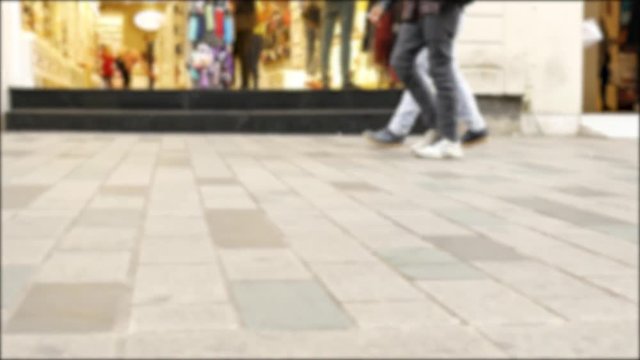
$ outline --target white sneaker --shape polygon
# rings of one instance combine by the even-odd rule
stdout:
[[[435,144],[424,146],[421,148],[414,149],[414,154],[420,158],[437,159],[459,159],[463,157],[463,152],[461,144],[458,142],[453,142],[447,139],[442,139]]]
[[[423,138],[417,142],[411,145],[411,149],[414,153],[420,149],[430,145],[434,142],[436,134],[436,132],[431,130],[428,130],[425,134]]]

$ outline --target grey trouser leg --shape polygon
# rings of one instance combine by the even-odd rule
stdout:
[[[392,57],[392,65],[399,77],[421,107],[425,124],[429,125],[429,115],[435,111],[436,126],[442,136],[453,141],[457,141],[456,124],[456,85],[453,68],[453,41],[455,37],[461,11],[459,6],[453,5],[446,7],[439,15],[426,15],[415,23],[406,23],[401,26],[400,33]],[[430,65],[429,74],[433,81],[437,91],[437,100],[434,105],[433,93],[415,71],[415,60],[418,53],[424,45],[428,48]]]

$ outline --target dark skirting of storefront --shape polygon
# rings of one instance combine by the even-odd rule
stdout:
[[[366,129],[383,127],[391,116],[400,97],[400,91],[246,91],[132,91],[11,89],[11,111],[7,114],[6,123],[7,130],[122,131],[158,131],[277,133],[359,133]],[[484,112],[490,117],[498,116],[508,121],[512,118],[515,123],[520,112],[521,101],[517,98],[481,98],[479,102]],[[417,126],[414,131],[419,132],[423,130],[422,126]]]

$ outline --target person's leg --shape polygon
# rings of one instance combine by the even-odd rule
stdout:
[[[351,59],[351,37],[353,29],[353,21],[355,10],[355,1],[343,1],[340,2],[342,6],[340,14],[341,18],[341,66],[343,83],[343,87],[347,87],[351,85],[350,61]]]
[[[405,90],[402,95],[401,100],[396,109],[392,117],[387,125],[387,129],[395,135],[404,137],[409,135],[417,119],[420,115],[421,111],[420,107],[414,99],[410,91]]]
[[[305,29],[306,39],[306,70],[309,75],[311,72],[312,63],[315,50],[315,32],[313,28],[307,25]]]
[[[260,58],[263,47],[263,37],[254,33],[252,41],[252,52],[251,65],[253,80],[253,87],[256,91],[259,86],[259,68]]]
[[[435,105],[433,101],[433,97],[421,77],[422,76],[417,74],[415,61],[418,53],[424,47],[425,41],[420,26],[415,23],[405,23],[401,26],[391,59],[391,64],[397,75],[411,94],[418,105],[420,109],[424,123],[428,126],[431,122],[429,114],[433,112]]]
[[[331,48],[335,25],[337,19],[338,13],[336,9],[336,2],[332,1],[327,1],[325,6],[323,20],[322,47],[321,69],[322,73],[322,79],[325,86],[329,86],[329,64],[331,52]]]
[[[425,16],[420,22],[421,28],[429,50],[430,74],[437,91],[436,124],[441,136],[453,142],[457,142],[456,115],[457,106],[456,87],[453,66],[453,43],[456,33],[461,8],[455,4],[444,8],[440,14]]]

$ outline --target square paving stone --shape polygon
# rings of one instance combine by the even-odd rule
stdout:
[[[2,241],[2,265],[36,265],[40,264],[53,246],[56,240],[52,239],[39,239],[35,240],[27,239],[22,239],[18,240],[8,240]]]
[[[8,359],[59,359],[63,358],[70,359],[96,359],[117,358],[117,350],[118,336],[114,335],[92,334],[88,335],[70,334],[59,335],[47,334],[3,334],[2,343],[2,357]]]
[[[190,160],[189,156],[185,153],[161,153],[158,159],[157,164],[158,166],[171,167],[188,167],[190,164]]]
[[[3,262],[1,277],[1,281],[2,309],[12,308],[16,303],[20,297],[26,290],[29,285],[31,279],[36,268],[32,266],[19,265],[11,266],[5,266]]]
[[[433,302],[424,300],[426,301],[402,302],[349,303],[344,304],[347,310],[356,320],[360,328],[377,328],[381,327],[392,328],[417,328],[423,326],[435,326],[439,324],[459,324],[460,320],[447,312],[440,306]]]
[[[399,271],[410,278],[417,280],[460,280],[479,279],[486,278],[486,275],[470,266],[460,262],[453,262],[451,263],[412,264],[402,264],[396,266]]]
[[[150,264],[175,263],[211,263],[216,262],[216,257],[213,246],[210,240],[206,239],[195,240],[195,239],[186,240],[179,238],[159,241],[155,240],[145,239],[142,244],[142,248],[140,256],[140,263]]]
[[[139,265],[135,281],[133,303],[137,305],[168,304],[207,302],[223,302],[228,300],[224,278],[216,264],[196,264],[146,265]]]
[[[129,196],[140,197],[144,197],[148,192],[149,188],[145,186],[129,186],[109,185],[105,185],[100,190],[100,194],[103,195]]]
[[[77,221],[77,225],[87,226],[110,227],[123,227],[134,228],[139,226],[142,220],[142,213],[141,211],[126,209],[89,209],[84,211],[79,217]]]
[[[36,278],[38,282],[57,283],[98,282],[106,282],[123,283],[127,281],[130,262],[131,253],[123,251],[106,252],[90,251],[75,251],[71,252],[57,251],[42,265]]]
[[[421,300],[425,297],[407,280],[380,263],[371,263],[333,264],[312,264],[312,269],[319,277],[331,292],[342,302],[379,301]]]
[[[275,280],[306,279],[311,278],[311,275],[300,261],[294,254],[287,250],[277,249],[260,249],[256,250],[244,249],[239,250],[224,250],[220,252],[220,256],[224,265],[226,274],[230,280]]]
[[[284,330],[306,330],[339,329],[349,328],[351,324],[348,317],[331,298],[323,288],[313,281],[263,281],[259,282],[238,282],[232,283],[231,289],[242,320],[247,327],[257,329]]]
[[[233,329],[238,327],[238,322],[233,307],[228,304],[202,303],[195,303],[191,304],[171,304],[140,306],[133,307],[131,315],[131,332],[157,332],[180,331],[200,331],[222,329]]]
[[[283,247],[284,245],[281,232],[262,211],[244,210],[231,210],[221,211],[216,210],[212,211],[207,211],[207,220],[212,237],[219,246],[226,248],[262,248]]]
[[[438,213],[447,218],[460,224],[469,226],[496,227],[506,225],[507,221],[488,213],[470,208],[460,208],[456,209],[447,209],[437,210]]]
[[[48,187],[42,186],[9,185],[9,186],[2,186],[2,209],[18,209],[25,208],[49,188]]]
[[[390,263],[396,265],[423,264],[445,263],[458,262],[459,260],[447,253],[430,246],[426,246],[422,247],[412,247],[388,249],[382,249],[378,251],[381,257]]]
[[[638,244],[639,240],[639,229],[637,225],[621,225],[605,225],[591,226],[592,229],[602,233],[607,234],[620,239],[631,243]]]
[[[594,189],[584,186],[577,185],[575,186],[565,186],[556,188],[557,191],[568,194],[574,195],[578,197],[599,197],[612,196],[613,194],[603,191]]]
[[[105,332],[114,330],[118,315],[126,304],[127,288],[120,284],[36,284],[31,288],[26,297],[7,325],[8,332],[54,333],[77,332]]]
[[[201,186],[201,193],[206,209],[255,209],[258,207],[245,189],[240,186],[230,185],[218,185],[214,186]]]
[[[521,255],[511,248],[490,240],[477,236],[475,237],[428,237],[426,240],[443,249],[461,259],[470,261],[479,260],[497,260],[510,261],[522,259]]]
[[[380,189],[367,183],[363,182],[332,182],[333,186],[340,190],[350,192],[348,191],[361,192],[380,192]]]
[[[524,207],[554,218],[562,220],[577,225],[592,228],[600,226],[621,225],[633,225],[605,215],[590,211],[584,210],[571,206],[541,198],[533,197],[522,197],[518,198],[505,198],[505,200],[517,205]]]
[[[196,236],[207,237],[208,233],[204,218],[200,216],[184,216],[168,215],[151,215],[146,218],[144,229],[144,235],[148,237],[187,237]]]
[[[134,246],[137,235],[136,229],[131,228],[109,227],[85,226],[75,227],[67,234],[63,237],[60,248],[66,250],[132,250]]]

